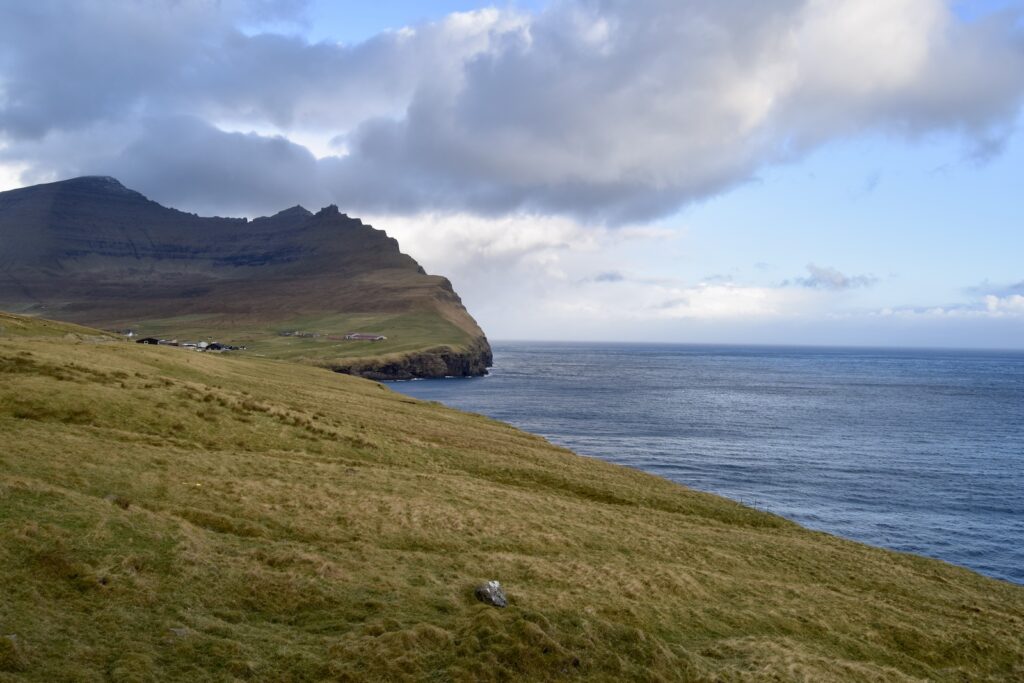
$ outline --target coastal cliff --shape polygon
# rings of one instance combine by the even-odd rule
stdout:
[[[445,346],[410,353],[393,358],[374,358],[356,359],[346,362],[325,365],[333,371],[380,381],[422,378],[470,377],[486,375],[493,362],[492,352],[486,337],[480,336],[462,348],[452,348]]]
[[[430,274],[390,236],[331,205],[313,213],[298,205],[257,219],[204,217],[162,206],[112,178],[88,176],[0,193],[0,309],[170,340],[215,341],[246,348],[247,353],[308,363],[377,378],[395,378],[482,375],[491,361],[485,336],[446,277]]]

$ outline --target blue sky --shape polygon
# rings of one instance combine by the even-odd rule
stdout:
[[[448,275],[491,337],[510,338],[1000,347],[1024,348],[1024,202],[1020,198],[1024,151],[1019,131],[1024,90],[1024,3],[1019,0],[916,0],[767,3],[676,0],[382,2],[271,0],[221,2],[152,0],[101,5],[41,2],[0,7],[0,189],[84,173],[107,173],[167,204],[205,213],[255,216],[300,202],[313,206],[334,202],[391,233],[431,271]]]
[[[361,42],[381,32],[439,20],[455,12],[466,12],[494,5],[527,11],[534,11],[542,8],[545,3],[540,0],[522,0],[504,3],[482,3],[474,0],[432,1],[405,0],[367,3],[356,0],[317,0],[309,4],[306,14],[309,25],[301,27],[303,32],[311,41],[329,40],[350,43]]]
[[[799,163],[771,168],[747,185],[693,207],[668,220],[694,227],[694,258],[713,274],[738,268],[743,277],[769,276],[795,272],[811,262],[831,264],[842,272],[874,275],[881,282],[859,294],[867,304],[881,305],[894,293],[921,306],[963,301],[965,286],[979,286],[985,281],[1009,283],[1020,281],[1024,243],[1024,202],[1017,200],[1024,174],[1024,153],[1019,136],[1012,137],[1003,153],[982,163],[966,157],[963,142],[943,136],[915,143],[895,142],[876,135],[830,144]],[[755,262],[771,267],[756,269]],[[747,262],[737,258],[740,249]]]

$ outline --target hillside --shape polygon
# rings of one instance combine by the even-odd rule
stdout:
[[[252,354],[290,359],[380,378],[484,374],[491,358],[488,342],[445,277],[427,275],[414,259],[400,251],[397,241],[330,206],[314,214],[299,206],[257,220],[201,217],[161,206],[109,177],[84,177],[0,193],[0,308],[109,329],[133,329],[141,335],[197,341],[210,339],[247,347]],[[368,333],[388,337],[380,342],[344,340],[347,333]]]
[[[936,561],[877,549],[833,537],[649,475],[572,454],[504,424],[404,397],[373,382],[273,360],[138,345],[11,316],[0,327],[0,582],[0,681],[298,680],[765,680],[944,681],[1024,679],[1024,589]],[[512,604],[501,610],[475,601],[473,587],[488,579],[501,580]]]

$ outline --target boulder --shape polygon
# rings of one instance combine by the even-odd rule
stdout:
[[[501,608],[507,607],[508,601],[504,591],[497,580],[492,580],[475,588],[475,595],[477,599],[489,605]]]

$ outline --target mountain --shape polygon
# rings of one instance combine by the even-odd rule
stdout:
[[[258,219],[203,217],[162,206],[109,177],[88,176],[0,193],[0,308],[112,329],[131,329],[142,335],[215,340],[245,345],[251,353],[325,365],[335,370],[379,378],[484,374],[491,358],[488,342],[447,279],[426,274],[413,258],[401,252],[396,240],[329,205],[315,214],[298,206]],[[385,337],[378,342],[344,340],[352,332]]]

